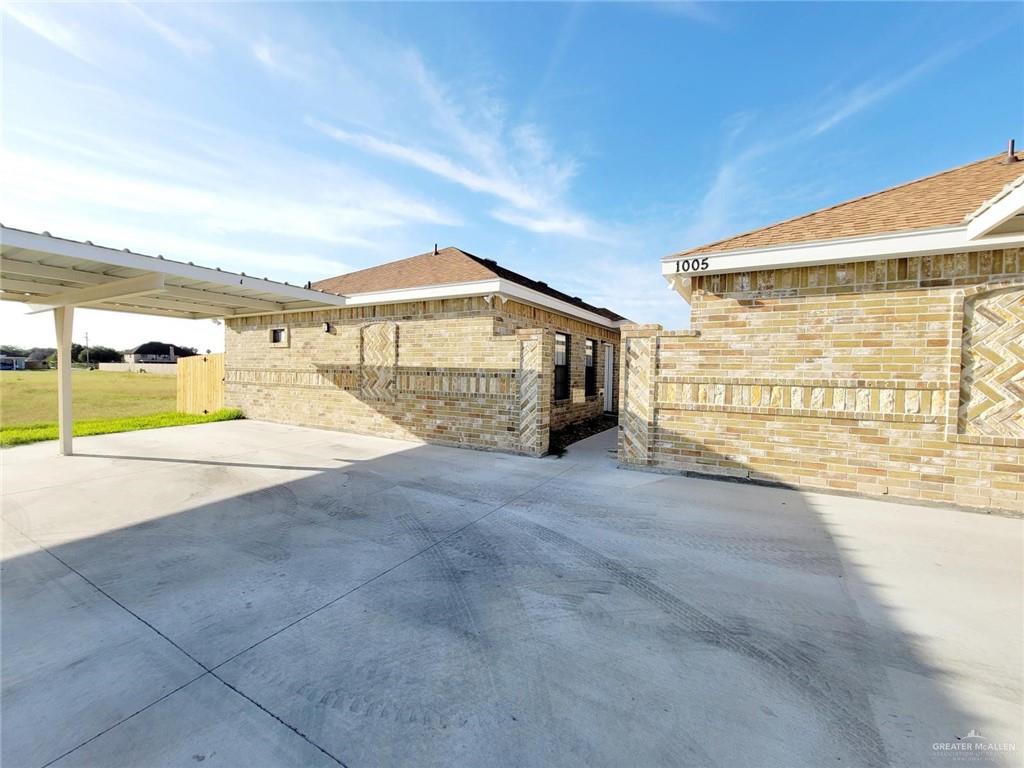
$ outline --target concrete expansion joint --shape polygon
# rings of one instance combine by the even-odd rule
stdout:
[[[196,676],[78,744],[40,767],[47,768],[110,731],[208,675],[217,680],[228,689],[249,702],[287,728],[339,765],[348,768],[344,762],[318,744],[297,728],[293,726],[269,709],[225,680],[213,670],[232,660],[230,659],[213,667],[207,666],[151,623],[134,612],[60,557],[5,518],[6,523],[44,552],[81,579],[93,589],[179,651],[203,671]]]
[[[93,590],[167,643],[195,665],[197,673],[181,684],[162,694],[130,714],[105,727],[41,766],[47,768],[157,705],[207,676],[212,678],[262,712],[275,720],[336,764],[348,768],[343,760],[323,747],[303,731],[221,676],[216,670],[304,620],[338,602],[403,565],[437,547],[470,527],[570,472],[579,465],[572,462],[518,494],[495,505],[479,516],[373,576],[357,586],[343,593],[226,659],[215,664],[204,663],[153,624],[128,607],[50,549],[9,521],[14,530],[81,580]]]
[[[514,497],[505,501],[397,563],[371,577],[365,581],[298,618],[209,669],[211,673],[285,631],[342,600],[402,566],[442,544],[448,540],[511,504],[572,470],[578,464],[572,463],[560,472],[556,473]]]
[[[337,764],[344,768],[348,768],[347,764],[317,743],[299,729],[292,725],[248,695],[226,681],[214,672],[210,672],[211,675],[229,689],[255,706],[301,738]]]

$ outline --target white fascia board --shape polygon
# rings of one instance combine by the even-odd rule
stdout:
[[[395,303],[436,299],[455,298],[496,294],[507,296],[608,328],[617,328],[618,324],[598,314],[514,282],[499,278],[486,280],[367,293],[348,295],[348,306]]]
[[[967,236],[969,240],[977,240],[1015,216],[1024,212],[1024,186],[1019,185],[1007,194],[971,218],[967,224]]]
[[[818,241],[766,248],[746,249],[692,255],[673,255],[662,259],[662,274],[667,280],[676,274],[691,277],[700,275],[752,271],[786,267],[811,266],[832,263],[845,263],[875,259],[981,250],[1024,245],[1024,233],[1012,233],[971,240],[965,226]],[[707,268],[701,268],[705,259]]]
[[[408,288],[352,294],[347,297],[349,306],[362,306],[374,304],[384,304],[486,295],[498,292],[500,281],[496,278],[486,280]]]
[[[89,261],[97,263],[152,272],[243,289],[273,294],[284,299],[308,301],[331,306],[345,306],[345,297],[221,270],[85,243],[6,227],[0,228],[0,243],[5,246]]]
[[[499,289],[499,282],[496,278],[491,280],[390,290],[346,295],[344,306],[349,307],[383,304],[389,304],[450,298],[459,298],[497,293]],[[240,310],[236,316],[253,317],[330,309],[330,306],[308,307],[292,307],[281,311],[265,312]],[[335,294],[322,294],[329,297]]]
[[[630,321],[615,321],[603,316],[519,284],[504,280],[499,280],[501,286],[500,293],[567,315],[610,329],[616,329]]]
[[[494,279],[353,294],[346,296],[346,307],[388,304],[493,295],[500,295],[509,297],[611,329],[616,329],[630,321],[615,321],[513,282],[499,278]],[[242,311],[237,312],[238,316],[256,316],[279,313]],[[292,311],[309,311],[316,308],[305,308]]]

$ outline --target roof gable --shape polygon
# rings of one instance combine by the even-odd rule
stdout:
[[[491,279],[497,275],[459,249],[448,247],[435,252],[430,252],[314,282],[311,288],[341,295],[349,295]]]
[[[509,281],[599,315],[613,321],[625,319],[611,310],[596,306],[552,288],[542,281],[537,281],[510,270],[489,259],[485,259],[453,247],[447,247],[435,252],[430,252],[311,283],[313,289],[349,296],[357,294],[464,283],[498,278]]]
[[[1006,154],[1000,154],[774,224],[681,252],[679,256],[747,249],[764,248],[816,241],[957,226],[1006,185],[1024,174],[1024,164],[1005,162]],[[1016,153],[1017,160],[1024,160],[1024,153]]]

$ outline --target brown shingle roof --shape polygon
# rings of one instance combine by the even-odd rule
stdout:
[[[1024,163],[1004,163],[1006,155],[1000,154],[788,220],[685,251],[678,255],[686,255],[785,245],[806,242],[958,225],[988,199],[997,194],[1003,186],[1024,174]],[[1018,160],[1024,160],[1024,153],[1017,153]]]
[[[453,247],[446,247],[436,253],[431,252],[311,283],[311,288],[341,295],[346,295],[478,281],[499,278],[510,281],[615,321],[625,319],[613,311],[586,303],[578,297],[571,296],[499,265],[494,261],[482,258]]]

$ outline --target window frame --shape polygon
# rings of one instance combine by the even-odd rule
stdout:
[[[597,391],[596,372],[598,341],[586,337],[584,347],[584,384],[586,397],[596,397],[598,393]]]
[[[273,326],[268,329],[267,339],[271,347],[289,347],[289,330],[287,326]],[[275,341],[275,334],[280,333],[280,338]]]
[[[555,332],[555,339],[553,360],[554,364],[554,386],[553,399],[557,402],[562,402],[571,399],[571,358],[572,338],[570,334],[559,332]],[[564,362],[558,363],[559,338],[564,339]]]

